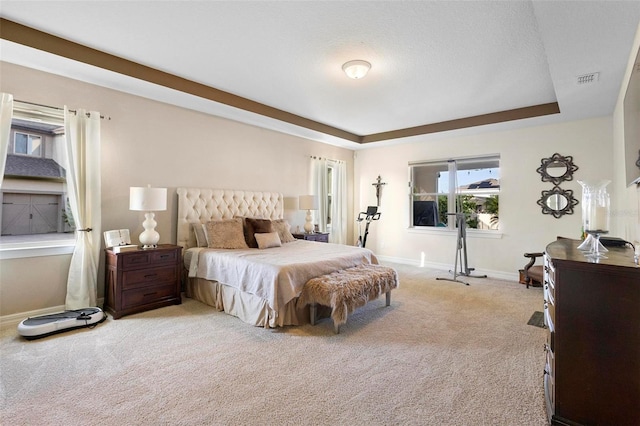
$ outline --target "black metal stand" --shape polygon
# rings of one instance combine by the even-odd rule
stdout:
[[[363,221],[366,221],[365,231],[364,238],[360,234],[357,242],[357,247],[365,247],[367,238],[369,231],[369,227],[371,222],[380,218],[381,213],[377,212],[377,206],[369,206],[366,212],[361,212],[358,214],[357,221],[359,224]],[[360,230],[360,224],[359,226],[359,232]]]
[[[456,215],[457,237],[457,244],[456,255],[454,265],[454,269],[448,272],[453,273],[453,278],[436,278],[436,280],[443,280],[456,282],[469,285],[469,283],[459,280],[457,276],[462,276],[480,278],[487,278],[487,275],[472,275],[471,273],[475,268],[468,268],[467,257],[466,232],[466,222],[464,213],[452,213],[448,215]],[[458,273],[458,262],[459,261],[460,270]]]

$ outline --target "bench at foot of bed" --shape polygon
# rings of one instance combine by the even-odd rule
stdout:
[[[339,333],[340,326],[345,323],[349,314],[359,307],[363,306],[369,301],[377,298],[384,293],[386,297],[386,306],[390,306],[391,298],[391,290],[398,287],[398,275],[394,268],[379,265],[367,264],[369,265],[361,265],[311,279],[304,286],[298,301],[299,306],[310,305],[310,324],[315,325],[317,303],[331,308],[331,316],[336,334]]]

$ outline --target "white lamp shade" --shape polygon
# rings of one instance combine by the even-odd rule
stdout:
[[[136,187],[130,187],[130,210],[139,211],[145,211],[149,212],[154,211],[164,211],[167,207],[167,188]]]
[[[347,76],[353,79],[358,79],[363,78],[367,74],[371,67],[371,65],[369,62],[362,60],[353,60],[345,63],[342,68]]]
[[[312,195],[302,195],[300,196],[299,197],[299,209],[304,210],[317,210],[318,208],[318,199],[316,196]]]

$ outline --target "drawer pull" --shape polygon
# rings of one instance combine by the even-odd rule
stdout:
[[[148,293],[144,294],[144,297],[153,296],[157,294],[157,292],[152,292],[154,293]]]
[[[170,255],[166,254],[162,255],[159,257],[162,259],[166,259],[170,257]]]
[[[144,278],[147,279],[149,278],[153,278],[157,277],[157,274],[154,273],[154,274],[145,275]]]

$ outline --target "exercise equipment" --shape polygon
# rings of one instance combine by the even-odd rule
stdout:
[[[466,219],[464,213],[450,213],[447,215],[452,215],[456,217],[457,237],[457,242],[456,255],[454,263],[454,268],[448,272],[453,273],[453,278],[435,278],[438,280],[444,280],[462,283],[462,284],[469,285],[469,283],[457,279],[459,275],[469,277],[482,278],[486,278],[486,275],[472,275],[473,268],[468,267],[466,236]],[[458,260],[460,269],[458,272]]]
[[[480,278],[487,278],[487,275],[472,275],[473,268],[469,268],[468,263],[466,237],[466,217],[464,213],[460,211],[463,205],[457,180],[457,164],[455,160],[450,160],[453,164],[454,176],[455,176],[453,184],[455,185],[456,191],[456,197],[455,201],[456,213],[446,213],[450,216],[455,216],[457,232],[457,238],[456,253],[453,270],[448,271],[453,274],[453,278],[435,278],[438,280],[443,280],[456,282],[469,285],[469,283],[458,279],[458,275],[462,276]],[[458,260],[460,269],[458,272]]]
[[[359,230],[359,235],[357,243],[357,247],[365,247],[367,238],[369,231],[369,226],[372,221],[379,220],[381,213],[377,211],[377,206],[368,206],[366,212],[359,212],[358,216],[356,220],[359,224],[358,228]],[[361,226],[363,221],[366,221],[365,232],[363,237],[361,231]]]
[[[75,310],[69,310],[52,314],[30,317],[22,321],[18,326],[18,333],[27,339],[31,340],[74,329],[87,327],[91,328],[106,320],[107,316],[99,307],[91,307]]]

